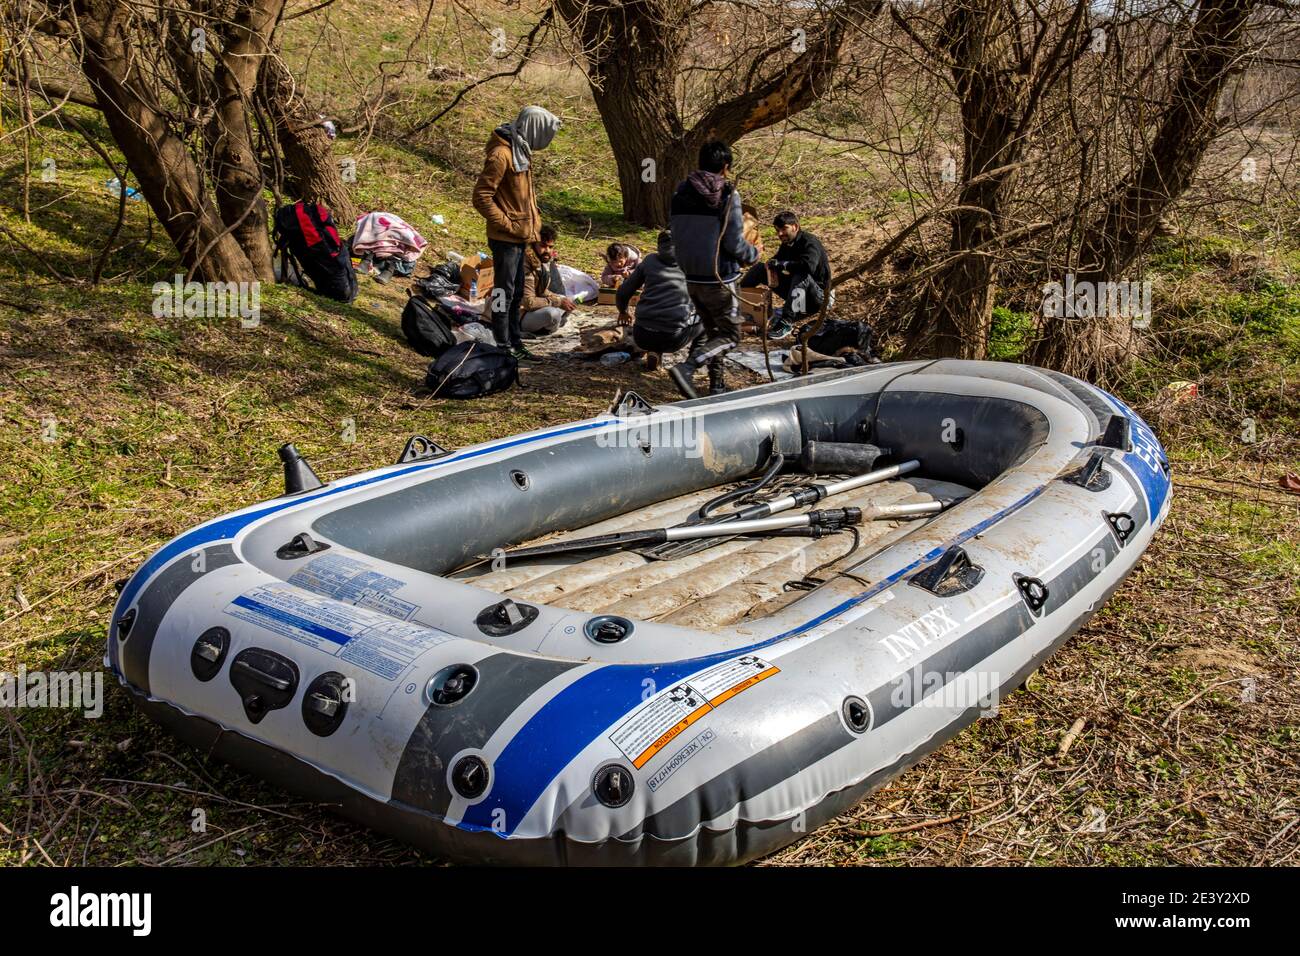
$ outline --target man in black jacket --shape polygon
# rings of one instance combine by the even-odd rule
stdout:
[[[722,355],[739,343],[741,330],[737,281],[743,268],[757,261],[759,254],[756,248],[744,239],[741,199],[733,184],[727,181],[733,158],[729,146],[716,140],[705,143],[699,152],[699,166],[677,188],[670,203],[670,229],[678,263],[686,277],[689,296],[702,320],[704,330],[686,361],[670,369],[669,376],[680,391],[688,398],[698,397],[691,380],[696,370],[708,364],[711,394],[725,391]]]
[[[739,282],[742,289],[766,284],[787,303],[769,325],[769,338],[781,338],[790,333],[793,324],[821,311],[830,274],[829,261],[823,245],[816,237],[802,229],[794,212],[784,211],[776,216],[773,223],[781,243],[775,255],[766,264],[754,264]]]

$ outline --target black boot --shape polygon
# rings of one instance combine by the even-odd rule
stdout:
[[[712,385],[714,375],[713,367],[716,362],[720,366],[723,354],[736,346],[736,341],[723,337],[717,337],[702,342],[703,336],[700,336],[687,359],[670,369],[668,374],[673,383],[684,396],[691,399],[699,397],[691,381],[696,371],[707,363],[710,367],[710,380]]]
[[[720,357],[709,364],[709,395],[717,395],[725,393],[727,390],[725,382],[725,369],[723,360]]]

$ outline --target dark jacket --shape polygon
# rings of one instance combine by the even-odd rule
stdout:
[[[620,312],[626,312],[634,295],[641,289],[641,296],[635,311],[635,327],[654,332],[677,333],[690,324],[692,315],[686,277],[677,263],[672,240],[659,243],[657,252],[647,255],[616,291],[616,303]]]
[[[698,171],[678,185],[670,204],[670,227],[677,260],[688,282],[716,284],[734,281],[744,267],[758,260],[758,250],[743,238],[743,217],[740,194],[730,183],[723,185],[719,194],[701,192],[699,185],[712,179],[714,175]],[[723,234],[724,215],[726,219],[726,228]],[[719,234],[723,239],[719,250]]]
[[[473,207],[486,219],[487,239],[517,243],[536,241],[542,223],[535,199],[531,166],[522,172],[515,172],[510,142],[498,132],[494,132],[487,143],[484,167],[473,190]]]
[[[816,289],[823,290],[830,278],[830,270],[828,258],[822,243],[813,235],[801,228],[794,240],[788,243],[783,242],[770,262],[778,275],[778,290],[783,298],[788,298],[790,287],[799,285],[802,280],[811,278]]]

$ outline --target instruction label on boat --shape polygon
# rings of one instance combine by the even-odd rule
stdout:
[[[733,697],[779,672],[779,668],[755,656],[746,656],[714,666],[673,687],[645,704],[611,734],[610,739],[637,769],[641,768],[691,725]]]
[[[451,635],[423,625],[395,620],[377,612],[358,607],[341,608],[336,602],[281,585],[272,584],[258,587],[234,599],[225,609],[225,613],[329,654],[389,681],[396,680],[415,659],[431,648],[456,638]]]
[[[374,570],[363,562],[341,555],[325,555],[314,559],[288,579],[289,583],[310,591],[358,606],[372,609],[394,618],[407,621],[419,606],[395,597],[393,593],[407,583]]]

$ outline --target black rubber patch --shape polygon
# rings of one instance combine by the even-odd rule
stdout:
[[[475,622],[480,631],[489,636],[500,637],[513,634],[525,628],[537,619],[540,612],[536,606],[517,602],[507,598],[483,609],[477,616]]]
[[[630,800],[635,789],[635,784],[631,771],[619,764],[610,764],[600,768],[593,777],[592,790],[599,802],[608,808],[616,808],[626,805]]]
[[[483,758],[470,754],[458,760],[452,771],[452,784],[457,793],[464,799],[476,799],[486,792],[490,779],[488,767]]]
[[[864,733],[870,728],[871,720],[870,707],[864,699],[856,696],[848,696],[842,703],[841,711],[849,729],[858,734]]]
[[[954,546],[947,549],[937,561],[916,574],[909,580],[909,584],[925,590],[940,597],[949,597],[969,591],[981,581],[984,575],[984,569],[972,563],[964,549],[958,546]]]
[[[277,549],[276,556],[283,560],[295,560],[326,550],[331,547],[328,543],[316,541],[310,534],[304,532],[297,535],[288,542]]]
[[[231,635],[225,627],[216,626],[204,631],[195,642],[191,652],[190,663],[192,672],[196,679],[202,682],[212,681],[220,671],[229,650]]]
[[[247,648],[235,656],[230,669],[230,682],[240,696],[246,716],[254,724],[259,723],[269,712],[286,707],[293,699],[299,680],[298,666],[286,656],[261,648]]]
[[[1094,451],[1089,458],[1087,463],[1081,468],[1063,477],[1063,481],[1083,488],[1090,491],[1097,492],[1103,491],[1109,488],[1112,482],[1112,475],[1104,466],[1106,455],[1099,451]]]
[[[1033,577],[1016,574],[1014,578],[1017,587],[1026,605],[1033,614],[1040,614],[1050,595],[1049,589],[1040,579]]]
[[[314,679],[307,687],[302,702],[302,716],[305,724],[312,733],[320,737],[328,737],[338,730],[346,716],[349,704],[346,691],[349,682],[346,676],[337,672],[326,672]]]

